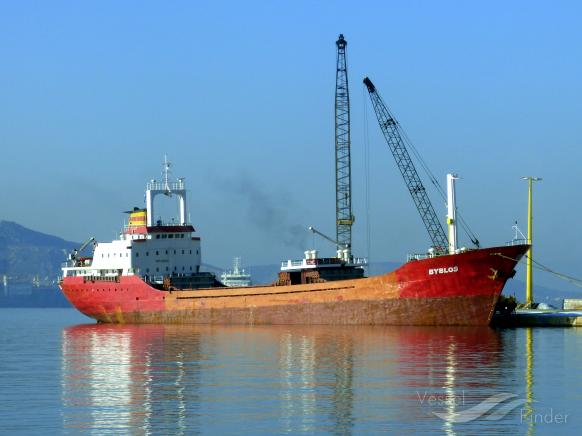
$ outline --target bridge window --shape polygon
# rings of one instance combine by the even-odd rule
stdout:
[[[135,253],[136,257],[139,257],[139,252],[137,252]]]
[[[149,252],[147,250],[146,252],[146,256],[149,256]]]
[[[192,250],[189,250],[189,254],[192,254]]]
[[[160,234],[156,235],[156,239],[160,239],[160,235],[158,235]]]
[[[159,255],[159,251],[156,251],[156,256]]]
[[[182,252],[183,255],[185,253],[183,249]]]
[[[162,236],[162,239],[166,239],[167,237],[166,233],[165,235],[164,233]]]

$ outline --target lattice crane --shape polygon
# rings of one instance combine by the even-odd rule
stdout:
[[[347,43],[342,33],[336,42],[337,48],[336,77],[335,104],[335,146],[336,168],[336,237],[338,249],[346,248],[351,249],[352,227],[354,220],[351,202],[351,167],[350,144],[350,112],[346,50]]]
[[[381,97],[370,79],[367,76],[364,81],[370,96],[380,127],[410,193],[431,239],[433,247],[440,251],[444,251],[448,246],[448,240],[441,223],[437,216],[430,200],[406,147],[401,130],[400,125],[392,115],[384,103]]]

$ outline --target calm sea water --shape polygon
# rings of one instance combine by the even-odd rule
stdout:
[[[493,330],[488,328],[348,327],[134,326],[97,325],[71,309],[0,309],[0,432],[4,434],[241,434],[428,434],[580,434],[582,430],[582,328]]]

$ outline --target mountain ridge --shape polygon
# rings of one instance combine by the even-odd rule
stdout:
[[[23,284],[36,282],[45,285],[55,285],[61,272],[61,263],[66,259],[66,255],[81,244],[52,235],[33,230],[12,221],[0,220],[0,276],[6,275],[10,282]],[[558,306],[563,298],[580,298],[582,293],[563,289],[554,290],[547,287],[536,285],[534,291],[534,296],[537,302],[547,302]],[[280,267],[279,263],[261,265],[249,265],[244,268],[252,274],[253,284],[269,284],[275,281]],[[391,271],[400,266],[402,262],[381,261],[370,263],[369,275],[377,275]],[[504,290],[504,295],[515,295],[519,300],[523,301],[525,297],[525,284],[519,280],[509,280]],[[222,272],[226,270],[216,266],[202,264],[205,268],[219,277]]]
[[[78,244],[56,236],[30,229],[12,221],[1,220],[0,225],[0,275],[5,275],[10,282],[26,283],[36,281],[42,284],[54,284],[60,274],[61,263],[65,260],[67,253],[78,246]]]

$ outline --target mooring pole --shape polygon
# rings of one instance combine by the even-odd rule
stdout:
[[[533,246],[532,242],[533,238],[533,206],[532,202],[533,198],[533,181],[541,181],[542,179],[537,177],[528,176],[522,178],[528,181],[528,229],[527,242],[530,246],[527,256],[526,281],[526,303],[527,307],[531,308],[533,303],[533,277],[532,266]]]

